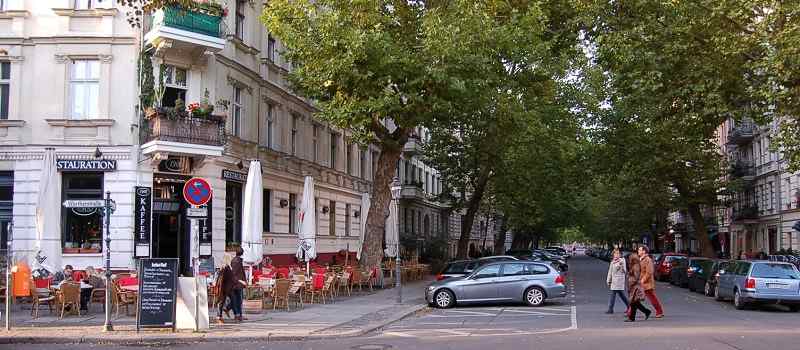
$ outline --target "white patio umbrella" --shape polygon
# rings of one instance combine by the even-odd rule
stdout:
[[[316,257],[316,235],[317,231],[316,222],[316,213],[314,189],[314,180],[312,176],[306,176],[304,186],[303,197],[300,210],[298,214],[300,231],[298,233],[298,247],[296,255],[299,260],[305,260],[308,268],[308,262]]]
[[[397,199],[390,201],[389,212],[385,222],[385,239],[386,247],[384,251],[385,255],[389,257],[396,257],[398,253],[399,234],[398,211]]]
[[[36,240],[31,259],[38,254],[44,260],[40,262],[31,261],[33,266],[40,263],[52,273],[61,268],[61,248],[60,244],[61,238],[60,227],[61,205],[60,199],[61,189],[60,179],[56,167],[56,158],[55,149],[47,148],[43,155],[36,212]]]
[[[251,265],[258,264],[263,258],[263,191],[261,166],[259,161],[253,160],[250,164],[245,188],[242,229],[242,247],[244,251],[243,258],[244,263]]]
[[[368,213],[369,213],[371,202],[369,193],[366,192],[362,194],[360,218],[360,232],[359,241],[358,245],[356,249],[356,257],[360,260],[364,242],[365,238]]]

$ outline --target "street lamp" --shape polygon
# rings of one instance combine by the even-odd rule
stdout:
[[[396,244],[395,269],[395,285],[397,289],[397,303],[400,304],[402,303],[402,294],[401,269],[400,265],[401,261],[400,255],[400,251],[399,234],[395,243]],[[389,204],[393,206],[397,209],[397,202],[399,199],[402,188],[399,180],[397,177],[393,177],[392,185],[390,189],[392,198],[392,203]],[[393,222],[392,225],[399,225]]]

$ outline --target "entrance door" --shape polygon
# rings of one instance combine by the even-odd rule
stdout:
[[[191,276],[190,241],[190,235],[188,221],[185,215],[185,206],[182,194],[183,186],[188,177],[163,174],[157,174],[154,178],[153,194],[152,241],[152,256],[156,258],[179,258],[180,273],[184,276]]]
[[[162,212],[160,213],[155,213],[153,219],[153,227],[155,233],[153,237],[153,256],[157,258],[180,258],[180,254],[182,226],[182,221],[178,212]]]

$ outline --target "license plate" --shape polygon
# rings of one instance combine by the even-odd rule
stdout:
[[[789,285],[787,284],[781,284],[771,283],[767,283],[767,288],[774,289],[789,289]]]

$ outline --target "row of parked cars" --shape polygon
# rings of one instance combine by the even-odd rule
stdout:
[[[769,260],[737,260],[715,259],[700,257],[689,257],[684,254],[675,253],[651,254],[654,261],[654,278],[714,298],[718,301],[731,300],[737,309],[743,309],[753,306],[776,304],[786,305],[793,312],[800,311],[800,273],[793,259],[771,256]]]
[[[437,276],[437,280],[427,288],[425,297],[429,305],[441,308],[447,308],[460,304],[470,304],[492,302],[523,302],[531,306],[541,306],[547,299],[564,297],[566,293],[563,274],[568,268],[566,261],[569,257],[566,251],[555,249],[540,250],[536,249],[507,251],[508,255],[484,257],[476,259],[454,261],[447,264]]]

